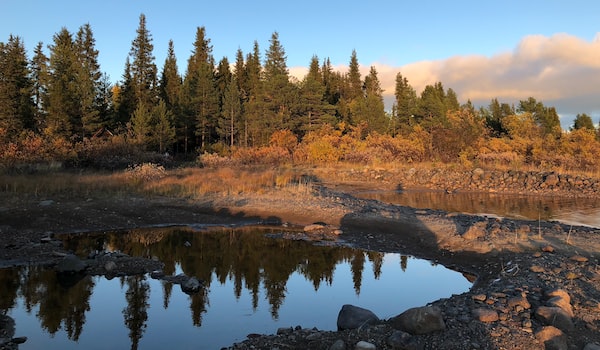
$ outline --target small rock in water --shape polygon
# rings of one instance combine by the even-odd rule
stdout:
[[[202,285],[200,281],[196,278],[195,277],[191,277],[186,281],[182,283],[181,284],[181,288],[184,293],[188,294],[192,294],[197,293],[200,289]]]

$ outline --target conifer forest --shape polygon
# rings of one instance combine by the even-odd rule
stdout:
[[[438,82],[417,92],[399,71],[396,76],[393,108],[386,110],[377,70],[372,66],[366,76],[361,76],[357,52],[349,48],[348,70],[344,72],[336,71],[328,58],[307,57],[308,73],[301,79],[291,76],[286,61],[286,53],[278,33],[274,31],[265,50],[255,40],[252,52],[237,51],[235,57],[214,58],[212,44],[204,27],[197,27],[190,57],[176,58],[173,40],[164,48],[155,48],[142,13],[125,62],[122,77],[113,83],[100,67],[92,26],[85,24],[73,33],[64,28],[55,33],[51,43],[36,43],[29,58],[24,41],[16,33],[0,44],[0,171],[9,171],[41,163],[57,163],[64,167],[93,167],[114,169],[163,157],[208,163],[235,162],[242,164],[290,162],[312,164],[339,162],[367,164],[433,162],[455,163],[470,166],[534,167],[599,173],[600,134],[590,116],[582,111],[568,130],[562,130],[557,110],[532,96],[525,96],[515,105],[492,99],[487,106],[476,107],[469,101],[459,101],[455,90]],[[155,62],[154,50],[167,50],[165,62]],[[185,72],[179,69],[178,60],[187,60]]]

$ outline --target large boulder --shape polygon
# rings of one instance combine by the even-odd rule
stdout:
[[[437,331],[445,330],[445,325],[441,311],[438,307],[432,306],[412,308],[389,320],[390,325],[394,328],[412,334],[425,334]]]
[[[337,322],[338,330],[357,329],[366,325],[373,324],[379,322],[379,318],[371,311],[363,308],[348,304],[343,305],[338,315]]]
[[[566,311],[559,307],[547,306],[540,306],[535,313],[536,318],[545,324],[549,326],[553,326],[565,332],[570,332],[574,330],[574,325],[572,319]]]

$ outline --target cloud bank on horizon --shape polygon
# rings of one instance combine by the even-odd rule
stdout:
[[[376,62],[365,65],[359,61],[362,75],[366,75],[371,66],[376,67],[386,103],[386,107],[390,108],[394,99],[396,73],[402,73],[419,95],[426,85],[442,82],[445,88],[452,88],[457,94],[459,101],[463,103],[470,99],[475,106],[488,106],[492,99],[496,98],[502,103],[516,104],[520,101],[532,96],[547,106],[555,106],[560,115],[563,127],[569,127],[575,114],[586,113],[597,123],[600,116],[600,31],[590,42],[572,35],[560,33],[551,36],[531,35],[524,37],[512,51],[498,53],[490,57],[479,55],[455,56],[440,60],[417,62],[398,67]],[[302,78],[306,72],[306,68],[292,67],[289,72],[294,76]],[[335,67],[343,71],[348,67]]]

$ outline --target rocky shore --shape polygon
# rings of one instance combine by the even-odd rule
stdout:
[[[588,227],[578,227],[552,222],[517,220],[416,209],[356,198],[336,188],[338,184],[359,183],[363,186],[410,188],[416,186],[435,189],[509,191],[514,193],[595,196],[598,190],[598,180],[550,173],[496,173],[476,169],[465,173],[429,170],[400,170],[395,172],[369,168],[340,171],[337,184],[326,180],[321,184],[316,184],[310,201],[275,191],[249,196],[233,196],[192,202],[166,198],[52,198],[50,202],[28,199],[5,198],[0,214],[0,266],[5,267],[26,264],[44,264],[58,266],[68,253],[56,243],[54,233],[86,232],[160,225],[184,225],[192,223],[292,223],[304,225],[322,221],[328,225],[304,231],[305,238],[317,241],[334,237],[339,243],[384,252],[397,252],[427,259],[476,277],[474,285],[470,291],[431,303],[415,310],[396,310],[397,316],[385,320],[372,315],[369,322],[360,321],[357,327],[341,327],[337,332],[316,330],[310,325],[293,325],[273,331],[273,335],[249,334],[247,340],[233,345],[228,349],[575,349],[595,350],[600,346],[600,230]],[[86,265],[86,272],[113,275],[154,271],[158,266],[128,257],[97,256],[93,260],[98,264]],[[5,336],[4,348],[15,348],[22,338]],[[344,307],[340,304],[339,322]]]

